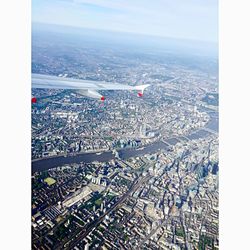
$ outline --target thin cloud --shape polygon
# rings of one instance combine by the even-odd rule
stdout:
[[[56,0],[51,1],[43,0],[33,0],[34,9],[33,13],[33,17],[35,21],[60,24],[67,24],[73,26],[94,28],[108,30],[130,32],[169,37],[184,38],[212,41],[217,41],[218,25],[218,5],[217,0],[211,0],[207,1],[201,0],[146,0],[63,0],[60,1]],[[43,10],[46,6],[50,11]],[[39,2],[39,8],[35,7]]]

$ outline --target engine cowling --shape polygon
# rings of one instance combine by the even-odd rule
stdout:
[[[37,102],[37,98],[36,97],[32,97],[31,100],[32,103],[36,103]]]

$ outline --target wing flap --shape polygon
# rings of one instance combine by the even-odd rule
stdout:
[[[76,90],[75,92],[82,96],[85,96],[96,99],[104,100],[104,98],[101,94],[94,90],[90,90],[88,89],[86,90]]]

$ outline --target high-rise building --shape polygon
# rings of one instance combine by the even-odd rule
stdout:
[[[84,248],[84,250],[89,250],[89,245],[90,247],[89,243],[87,243]]]
[[[142,124],[140,128],[140,135],[142,136],[146,136],[147,128],[146,124]]]

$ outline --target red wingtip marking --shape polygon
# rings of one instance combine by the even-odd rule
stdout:
[[[138,94],[138,97],[142,97],[143,95],[140,91]]]
[[[37,101],[37,100],[34,96],[31,100],[32,103],[36,103]]]
[[[101,101],[104,101],[105,99],[105,97],[103,95],[101,98]]]

